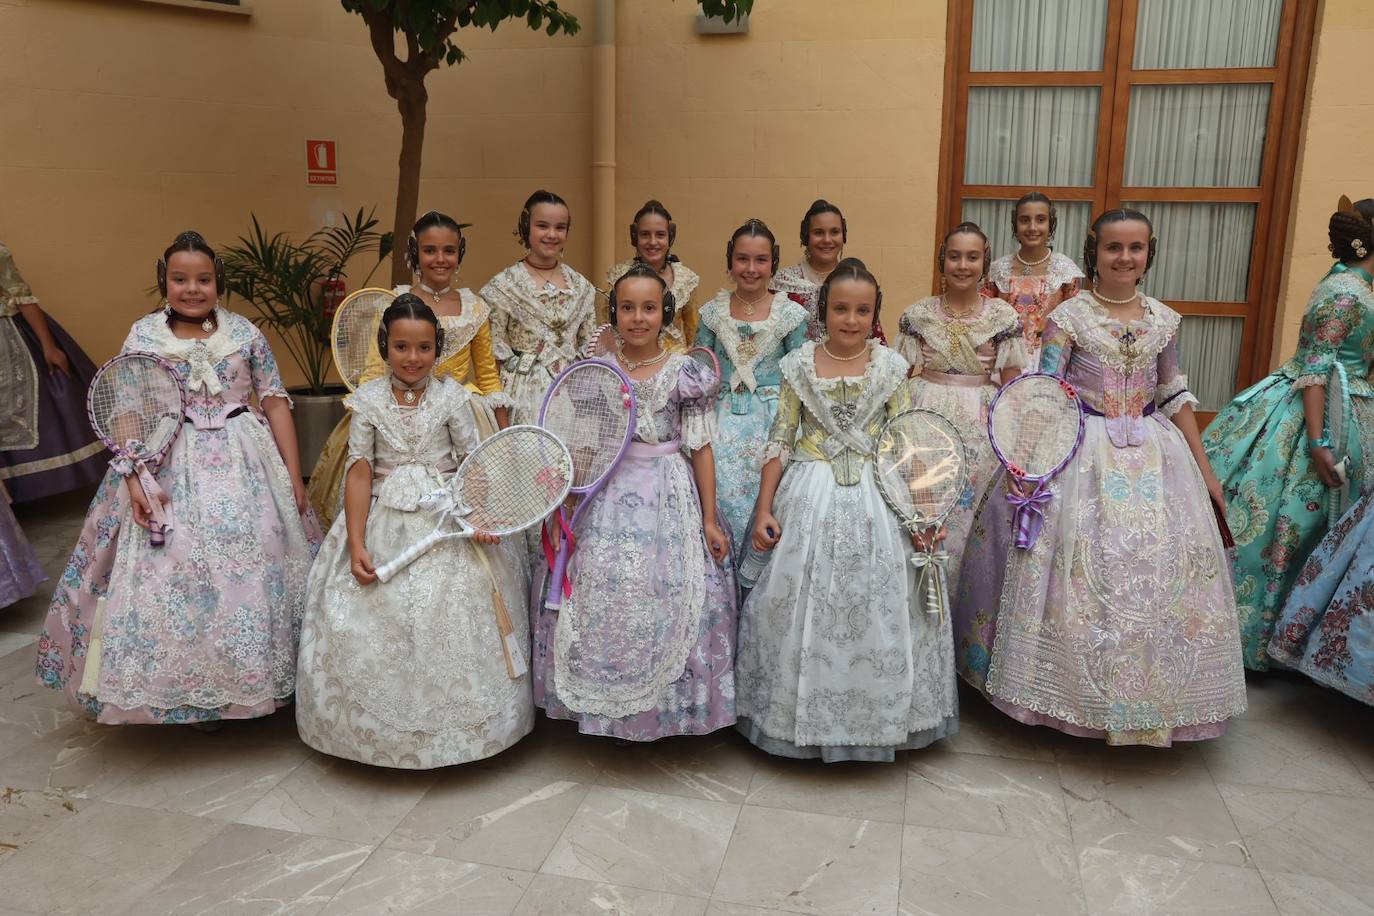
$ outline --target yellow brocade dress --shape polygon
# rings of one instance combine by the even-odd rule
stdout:
[[[436,376],[453,378],[484,397],[470,399],[480,438],[484,439],[498,429],[492,410],[512,404],[503,391],[493,353],[489,321],[490,307],[469,289],[460,289],[461,315],[440,317],[445,334],[443,350],[433,370]],[[330,435],[310,476],[307,488],[311,504],[326,530],[340,511],[351,418],[347,413]],[[372,353],[359,383],[382,376],[387,368],[379,354]],[[404,285],[395,288],[397,295],[411,290]]]

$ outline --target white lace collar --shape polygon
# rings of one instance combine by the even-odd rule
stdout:
[[[217,306],[214,311],[216,327],[209,337],[202,339],[185,339],[176,337],[166,319],[165,312],[161,310],[140,320],[134,334],[140,338],[134,345],[141,349],[151,349],[165,358],[186,363],[189,367],[187,387],[190,392],[201,391],[210,396],[222,393],[223,387],[215,368],[220,361],[238,350],[251,339],[252,324],[248,320]]]
[[[1050,318],[1072,338],[1075,344],[1093,355],[1103,364],[1124,374],[1129,374],[1154,362],[1177,332],[1183,316],[1158,300],[1142,294],[1141,299],[1144,309],[1143,317],[1125,324],[1113,319],[1090,292],[1083,291],[1061,304],[1051,313]],[[1114,329],[1131,332],[1129,343],[1124,342],[1121,334],[1113,334]]]
[[[1001,299],[982,297],[978,313],[966,318],[952,317],[944,308],[939,296],[923,299],[907,308],[899,319],[898,327],[899,333],[923,339],[936,350],[944,354],[952,353],[954,347],[950,332],[951,327],[959,327],[972,346],[976,348],[991,340],[997,335],[1014,330],[1020,319],[1014,309]]]
[[[754,321],[736,318],[730,315],[731,290],[723,289],[700,310],[700,321],[717,337],[731,364],[731,375],[727,385],[732,391],[742,384],[752,393],[757,388],[754,367],[761,358],[777,349],[789,334],[807,322],[808,314],[805,308],[789,298],[785,292],[779,291],[774,293],[768,316]]]
[[[359,385],[344,403],[348,409],[366,418],[396,451],[404,455],[413,455],[419,451],[432,432],[451,418],[470,396],[464,385],[447,376],[431,376],[418,405],[412,408],[397,409],[391,390],[390,373]],[[410,418],[402,417],[402,410],[410,414]]]
[[[905,382],[909,364],[899,354],[871,339],[868,343],[870,354],[868,364],[858,382],[860,389],[858,399],[840,411],[835,410],[837,405],[822,393],[838,386],[841,381],[854,382],[854,377],[821,379],[815,372],[815,353],[819,343],[810,340],[783,358],[781,365],[783,374],[809,412],[815,417],[830,438],[841,446],[866,455],[871,452],[872,442],[864,430],[884,407],[892,394]],[[833,444],[822,449],[835,451]]]
[[[1083,279],[1083,273],[1072,259],[1058,252],[1052,252],[1046,272],[1042,277],[1015,277],[1015,279],[1044,280],[1048,288],[1057,289],[1074,281]],[[1009,254],[996,259],[990,266],[987,280],[1000,291],[1006,293],[1011,292],[1011,282],[1014,277],[1014,255]]]
[[[441,364],[466,347],[480,330],[482,325],[490,319],[490,307],[467,287],[458,289],[461,306],[460,315],[439,315],[445,338],[443,350],[436,361],[436,365]],[[395,287],[394,291],[398,296],[412,290],[411,286],[403,284]]]

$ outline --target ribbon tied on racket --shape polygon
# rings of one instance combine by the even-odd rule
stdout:
[[[1028,495],[1013,489],[1008,491],[1005,498],[1013,507],[1016,526],[1016,541],[1018,546],[1023,543],[1033,545],[1036,541],[1043,525],[1046,509],[1052,500],[1052,494],[1048,486],[1038,486]]]
[[[927,552],[917,551],[910,561],[917,571],[917,591],[924,585],[937,597],[933,605],[926,608],[928,614],[939,614],[942,622],[948,606],[947,590],[944,575],[948,565],[949,555],[943,550],[934,550]],[[934,577],[929,582],[926,577]]]

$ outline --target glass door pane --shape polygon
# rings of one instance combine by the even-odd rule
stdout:
[[[1134,69],[1274,67],[1284,0],[1139,0],[1135,45],[1132,65]]]
[[[1258,187],[1260,179],[1271,88],[1270,84],[1223,84],[1215,85],[1139,85],[1132,87],[1125,155],[1124,185],[1140,187]]]
[[[1011,212],[1014,199],[976,199],[968,198],[963,201],[963,219],[977,223],[988,236],[993,258],[1014,253],[1018,248],[1012,228]],[[1050,247],[1072,258],[1082,268],[1082,244],[1092,217],[1090,203],[1085,201],[1056,201],[1057,229]]]
[[[1189,389],[1200,399],[1199,410],[1214,412],[1221,411],[1235,394],[1235,380],[1239,365],[1244,318],[1184,315],[1178,337],[1180,364],[1189,381]]]
[[[1094,175],[1100,89],[1096,87],[970,87],[968,94],[968,122],[965,155],[965,184],[1046,186],[1092,186]]]
[[[1151,219],[1158,242],[1156,259],[1141,287],[1145,292],[1167,303],[1171,300],[1223,302],[1246,302],[1256,209],[1253,203],[1149,202],[1124,202],[1126,207],[1140,210]]]
[[[975,0],[970,70],[974,72],[1001,71],[1094,71],[1102,69],[1108,7],[1107,0]]]

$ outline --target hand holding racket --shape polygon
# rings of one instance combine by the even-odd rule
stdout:
[[[151,547],[163,547],[169,529],[163,505],[169,500],[149,468],[168,452],[180,431],[184,419],[185,393],[183,383],[170,364],[153,353],[127,352],[116,356],[98,370],[89,389],[87,399],[88,416],[95,435],[116,455],[110,466],[129,480],[136,479],[147,504],[149,541]],[[136,491],[130,482],[130,497],[137,501]]]
[[[1048,373],[1028,373],[1011,381],[999,391],[989,408],[988,435],[994,452],[1011,477],[1013,488],[1005,497],[1013,504],[1014,545],[1021,549],[1033,548],[1043,523],[1045,510],[1051,499],[1049,483],[1073,458],[1082,440],[1084,428],[1083,412],[1076,391],[1063,379]]]
[[[570,446],[573,468],[571,493],[579,498],[570,523],[561,508],[554,518],[560,534],[556,548],[545,532],[544,547],[550,573],[545,605],[553,610],[561,607],[562,599],[571,594],[571,585],[566,576],[567,565],[574,546],[572,533],[586,508],[612,475],[627,450],[635,429],[636,407],[631,380],[618,367],[599,359],[585,359],[567,368],[553,382],[541,406],[539,425]]]
[[[910,535],[941,528],[967,487],[966,456],[962,438],[952,423],[940,413],[924,408],[911,408],[889,419],[875,442],[874,457],[877,486],[884,500]],[[944,568],[949,557],[935,548],[942,536],[936,533],[922,539],[922,548],[911,558],[918,571],[917,590],[925,583],[926,612],[944,617],[948,602]]]

